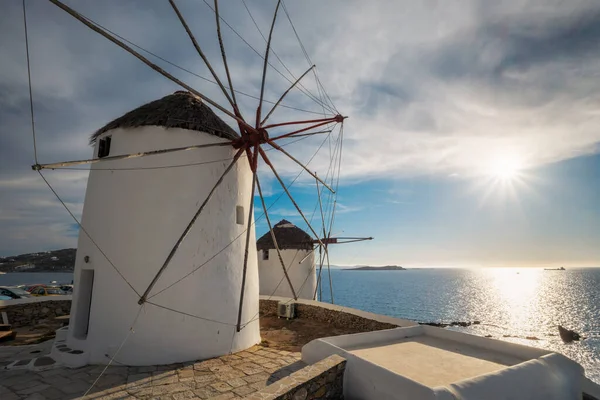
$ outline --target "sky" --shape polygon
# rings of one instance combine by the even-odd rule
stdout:
[[[309,59],[304,55],[285,13],[280,13],[274,30],[270,62],[289,80],[290,74],[277,58],[298,78],[313,62],[333,105],[345,116],[342,157],[333,236],[373,236],[375,240],[331,247],[331,263],[339,265],[401,265],[409,267],[570,266],[600,266],[600,41],[600,7],[596,1],[515,0],[511,1],[318,1],[284,2]],[[38,156],[41,163],[90,158],[89,135],[112,119],[180,88],[48,2],[26,1]],[[5,0],[0,17],[0,256],[77,246],[77,226],[31,167],[34,162],[22,8],[20,0]],[[167,2],[157,0],[121,2],[65,1],[83,15],[172,63],[205,77],[210,76]],[[235,89],[259,96],[263,60],[226,25],[222,32]],[[178,5],[205,52],[224,80],[213,12],[202,2],[178,0]],[[46,171],[47,178],[77,218],[81,215],[87,178],[86,170]],[[316,135],[286,148],[305,163],[323,145],[308,167],[326,177],[339,132],[338,127],[329,137]],[[242,1],[220,2],[221,15],[247,43],[263,54],[265,44]],[[260,170],[274,222],[285,218],[308,230],[264,165]],[[293,90],[283,103],[305,111],[279,107],[270,121],[317,118],[324,108],[299,91]],[[321,233],[316,187],[311,177],[302,173],[292,187],[292,193]],[[220,104],[227,104],[216,85],[149,56],[152,60]],[[276,1],[245,1],[262,33],[267,36]],[[290,84],[271,67],[267,71],[265,99],[276,100]],[[298,166],[271,152],[287,184],[300,172]],[[243,114],[252,116],[258,101],[239,95]],[[318,98],[321,94],[311,73],[301,83]],[[257,236],[267,231],[266,224],[257,211]],[[331,210],[330,197],[323,195],[324,208]]]

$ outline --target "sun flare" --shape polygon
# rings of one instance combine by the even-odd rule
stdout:
[[[512,180],[518,177],[523,167],[522,162],[518,158],[509,156],[503,156],[492,160],[488,168],[488,174],[493,177],[502,180]]]

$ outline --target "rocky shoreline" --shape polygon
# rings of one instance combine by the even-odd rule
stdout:
[[[481,322],[476,320],[472,322],[455,321],[447,323],[433,322],[419,322],[420,325],[427,325],[442,328],[457,326],[463,327],[467,327],[473,325],[477,325],[481,324]]]
[[[474,325],[491,325],[489,324],[483,324],[477,320],[472,321],[462,321],[440,322],[417,322],[421,325],[426,325],[440,328],[455,327],[461,327],[465,328]],[[548,333],[547,336],[559,336],[564,343],[570,343],[574,341],[585,340],[580,334],[572,330],[567,329],[562,326],[558,325],[558,334]],[[536,341],[543,340],[535,336],[521,336],[508,334],[504,334],[498,337],[501,338],[518,338]],[[488,338],[493,338],[493,336],[489,334],[484,336]]]

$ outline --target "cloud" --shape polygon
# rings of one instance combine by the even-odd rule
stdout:
[[[348,129],[349,144],[345,153],[354,163],[345,163],[344,175],[360,177],[369,174],[410,176],[433,172],[473,174],[485,166],[486,160],[498,154],[515,154],[531,167],[596,151],[600,133],[594,126],[598,121],[598,87],[596,72],[599,66],[598,43],[592,38],[600,26],[597,9],[580,11],[566,17],[534,18],[530,15],[514,15],[504,22],[485,20],[461,29],[437,41],[415,46],[402,46],[381,65],[377,74],[357,86],[363,102],[358,102],[358,111],[363,117],[357,123],[359,129]]]
[[[322,2],[285,3],[311,59],[306,60],[284,13],[279,16],[272,47],[297,78],[314,61],[321,79],[339,111],[351,117],[345,123],[341,184],[346,185],[375,178],[388,179],[436,174],[448,177],[467,177],[480,172],[492,158],[509,155],[520,158],[524,166],[533,167],[598,151],[600,83],[596,77],[600,62],[597,37],[600,32],[600,8],[592,1],[581,0],[563,4],[539,0],[489,3],[483,0],[471,0],[455,5],[430,1]],[[90,157],[89,136],[95,129],[135,107],[179,88],[47,2],[28,2],[34,101],[40,162]],[[29,166],[33,163],[22,17],[19,2],[7,2],[0,17],[0,143],[0,181],[3,219],[8,224],[0,235],[1,252],[7,253],[73,242],[71,221],[52,204],[32,200],[52,197]],[[210,77],[168,4],[156,0],[103,4],[88,0],[68,3],[87,16],[162,57],[203,76]],[[254,96],[259,94],[262,60],[225,25],[222,30],[235,87]],[[181,3],[180,8],[193,24],[193,29],[220,76],[224,77],[214,26],[214,15],[202,4]],[[321,151],[312,160],[309,167],[331,180],[330,161],[335,150],[336,130],[331,137],[315,136],[286,147],[305,164],[321,145]],[[222,16],[261,54],[266,46],[243,7],[223,1]],[[75,210],[82,209],[86,171],[64,171],[51,174]],[[217,86],[157,60],[164,67],[220,103],[226,104]],[[264,97],[274,101],[291,83],[269,67]],[[293,180],[300,168],[280,152],[268,153],[286,182]],[[248,2],[254,17],[266,35],[274,4],[270,2]],[[293,90],[284,103],[316,113],[323,109],[299,91]],[[315,114],[279,107],[270,121],[319,117]],[[261,182],[268,195],[277,195],[279,188],[268,170],[261,166]],[[293,187],[299,191],[314,191],[313,179],[304,172]],[[238,98],[245,115],[253,115],[257,100],[239,94]],[[301,81],[306,89],[319,96],[313,76]],[[273,53],[270,62],[284,74],[289,75]],[[355,211],[338,205],[340,213]],[[272,136],[285,130],[273,130]]]
[[[75,246],[78,228],[37,174],[25,178],[5,179],[0,181],[0,224],[3,228],[0,234],[2,245],[0,249],[0,255],[12,255],[37,250],[41,251]],[[73,172],[69,171],[58,174],[50,172],[45,174],[47,178],[76,217],[80,218],[83,208],[82,198],[88,173],[81,171]]]
[[[361,206],[348,206],[338,202],[336,206],[336,214],[343,214],[357,212],[363,209],[363,207]]]

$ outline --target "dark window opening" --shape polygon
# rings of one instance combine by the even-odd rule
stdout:
[[[240,225],[244,225],[244,207],[242,206],[236,206],[236,223]]]
[[[88,269],[82,269],[79,283],[78,294],[79,298],[74,330],[74,336],[80,339],[84,339],[87,337],[89,326],[90,313],[92,301],[92,296],[94,277],[94,270]]]
[[[98,151],[98,158],[102,158],[108,156],[110,153],[111,136],[107,136],[99,140]]]
[[[263,250],[263,260],[269,260],[269,250]]]

